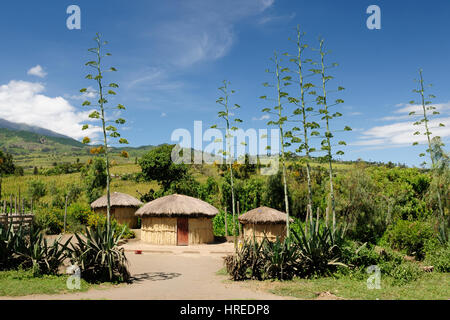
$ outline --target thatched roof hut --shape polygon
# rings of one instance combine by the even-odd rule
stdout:
[[[131,228],[136,228],[138,223],[137,217],[135,215],[136,210],[140,207],[143,203],[137,199],[127,194],[116,192],[110,194],[111,217],[115,219],[118,223],[123,224],[127,224]],[[91,207],[94,211],[106,214],[107,208],[107,196],[105,195],[91,203]]]
[[[122,193],[118,192],[114,192],[110,194],[110,206],[113,207],[132,207],[139,208],[143,203],[137,199],[127,194]],[[93,209],[97,209],[107,207],[107,195],[105,195],[91,203],[91,208]]]
[[[277,236],[283,239],[286,234],[286,213],[279,211],[275,209],[263,206],[251,210],[242,215],[238,218],[239,222],[244,225],[243,230],[244,238],[251,239],[255,237],[257,241],[261,241],[266,236],[270,240],[275,240]],[[291,217],[289,221],[293,221]]]
[[[212,223],[212,219],[218,212],[217,208],[199,199],[184,195],[177,194],[173,194],[153,200],[136,211],[136,215],[141,217],[142,223],[141,240],[146,242],[155,244],[182,245],[206,243],[211,243],[214,239]]]

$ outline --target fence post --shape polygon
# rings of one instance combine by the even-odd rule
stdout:
[[[237,208],[238,226],[239,237],[240,239],[242,230],[241,225],[241,223],[240,225],[239,220],[240,210],[239,201],[237,201]]]
[[[316,233],[318,233],[319,229],[319,221],[320,209],[318,206],[316,216]]]
[[[67,209],[68,197],[66,194],[65,202],[65,206],[64,221],[64,234],[66,231],[66,225]]]
[[[228,232],[227,219],[227,207],[225,207],[225,234],[226,238],[228,236]]]

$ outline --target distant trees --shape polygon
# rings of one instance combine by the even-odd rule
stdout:
[[[151,150],[142,157],[138,162],[141,169],[143,178],[148,181],[153,180],[158,181],[164,190],[168,190],[172,183],[182,179],[188,174],[188,167],[183,163],[177,164],[172,161],[171,154],[174,147],[173,145],[162,145]]]

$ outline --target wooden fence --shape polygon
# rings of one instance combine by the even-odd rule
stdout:
[[[0,214],[0,224],[8,228],[12,223],[12,225],[14,230],[18,229],[20,225],[24,226],[25,227],[29,227],[32,223],[34,219],[34,214],[31,214],[27,213],[29,214]]]

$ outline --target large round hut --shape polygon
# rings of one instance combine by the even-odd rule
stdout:
[[[263,206],[251,210],[242,215],[238,219],[243,226],[243,235],[245,239],[252,240],[255,236],[255,240],[262,241],[265,236],[272,241],[279,237],[281,240],[285,238],[286,234],[286,219],[287,215],[284,213],[275,209]]]
[[[212,218],[219,212],[215,207],[199,199],[184,195],[172,194],[154,200],[146,204],[137,211],[136,215],[141,217],[142,221],[141,232],[141,240],[148,243],[163,245],[186,245],[210,243],[214,241]]]
[[[114,218],[118,223],[123,224],[127,224],[129,228],[137,228],[138,223],[138,219],[135,214],[136,211],[143,203],[137,199],[127,194],[116,192],[110,193],[110,210],[111,218]],[[102,213],[106,215],[107,211],[107,196],[105,195],[91,203],[91,208],[95,211],[93,212]]]

